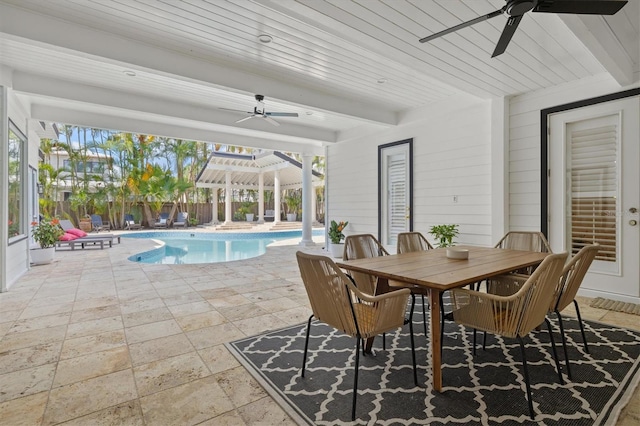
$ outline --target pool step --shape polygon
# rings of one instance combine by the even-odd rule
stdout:
[[[224,224],[216,226],[216,230],[243,230],[250,229],[254,226],[252,223],[246,222],[236,222],[238,223]]]
[[[302,227],[302,222],[288,222],[285,221],[281,222],[277,222],[269,229],[275,231],[280,230],[301,229]]]

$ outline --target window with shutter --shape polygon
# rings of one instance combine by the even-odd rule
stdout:
[[[584,245],[598,243],[601,247],[596,259],[608,262],[617,262],[618,258],[617,212],[618,186],[618,128],[616,116],[604,117],[608,124],[602,123],[602,119],[598,120],[596,127],[586,127],[584,122],[572,128],[572,124],[568,128],[569,169],[567,172],[569,185],[570,203],[568,210],[570,214],[570,224],[568,228],[572,254],[576,254]]]

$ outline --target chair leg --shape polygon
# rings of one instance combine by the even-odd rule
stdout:
[[[310,331],[310,327],[312,319],[315,315],[311,315],[308,320],[307,328],[306,332],[305,347],[304,346],[303,360],[301,372],[301,377],[304,377],[306,362],[307,356],[308,346]]]
[[[580,312],[577,301],[574,298],[574,301],[573,301],[577,315],[580,328],[583,340],[585,350],[588,355],[589,352],[586,337]]]
[[[440,292],[439,297],[441,318],[440,319],[441,323],[440,332],[440,340],[441,356],[442,356],[444,337],[445,314],[444,308],[443,297],[443,292]]]
[[[552,351],[556,365],[557,370],[560,384],[564,384],[564,380],[562,376],[560,365],[555,345],[555,342],[553,337],[552,328],[550,321],[545,316],[545,320],[549,332],[550,340]],[[568,364],[568,359],[567,361],[567,366]]]
[[[562,342],[565,360],[567,371],[567,375],[570,381],[572,378],[568,354],[566,340],[562,318],[560,313],[557,309],[555,312],[558,319],[559,326],[560,330],[560,334]]]
[[[526,359],[526,353],[523,340],[520,336],[516,336],[519,342],[520,346],[522,359],[523,369],[523,375],[524,375],[527,394],[527,397],[530,414],[531,419],[535,421],[535,416],[533,408],[531,392],[529,377],[527,364]]]
[[[473,332],[473,355],[475,358],[476,354],[476,347],[477,331],[474,327]]]
[[[482,348],[483,346],[483,351],[486,350],[486,343],[487,337],[487,333],[485,330],[483,333],[483,341]]]
[[[356,337],[355,363],[354,385],[353,387],[352,410],[352,421],[356,420],[355,419],[356,408],[357,390],[358,380],[359,360],[359,355],[360,337]]]
[[[422,303],[423,319],[424,333],[426,338],[428,339],[427,327],[426,320],[426,311],[425,304],[426,306],[424,294],[423,296],[422,294]]]

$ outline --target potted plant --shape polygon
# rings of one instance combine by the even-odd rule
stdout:
[[[341,242],[345,237],[342,232],[347,225],[348,225],[348,221],[343,221],[337,222],[333,219],[330,224],[329,230],[328,234],[330,242],[330,251],[333,257],[342,257],[344,249],[344,243]]]
[[[243,202],[240,207],[236,210],[236,215],[237,213],[238,217],[243,218],[248,222],[252,222],[254,220],[254,216],[253,209],[252,210],[253,203],[249,202]]]
[[[37,265],[51,263],[53,260],[55,249],[55,244],[64,233],[62,229],[59,225],[59,220],[55,218],[50,220],[43,220],[39,222],[32,222],[32,235],[35,241],[39,244],[40,248],[34,248],[30,251],[32,263]]]
[[[437,243],[438,247],[449,247],[453,245],[453,240],[459,233],[457,224],[445,224],[443,225],[435,225],[431,227],[429,233],[433,235],[438,242]]]
[[[294,194],[285,198],[285,202],[287,206],[287,220],[292,222],[297,220],[297,213],[299,209],[301,204],[301,200],[299,196]]]

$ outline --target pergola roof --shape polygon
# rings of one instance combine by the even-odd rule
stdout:
[[[269,151],[256,154],[240,154],[224,152],[215,152],[211,154],[207,163],[196,179],[196,187],[225,188],[226,184],[226,172],[231,171],[231,184],[233,188],[259,190],[259,174],[263,174],[264,189],[274,189],[274,183],[275,171],[279,169],[280,189],[294,189],[302,187],[302,164],[293,158],[278,151]],[[312,170],[312,181],[314,186],[322,182],[323,175]]]

